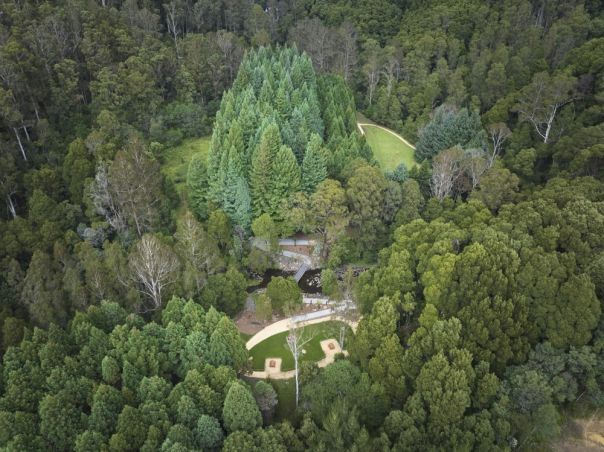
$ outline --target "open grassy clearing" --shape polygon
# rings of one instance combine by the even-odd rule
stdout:
[[[281,371],[293,370],[294,366],[294,362],[293,357],[286,343],[286,338],[289,333],[287,331],[273,336],[261,342],[250,350],[250,355],[252,359],[252,367],[254,371],[263,371],[266,358],[282,358]],[[333,338],[338,339],[340,328],[344,323],[337,321],[329,321],[304,327],[305,331],[314,335],[313,339],[303,347],[306,352],[300,360],[316,362],[326,357],[322,350],[320,344],[322,340]],[[351,334],[350,330],[347,334]]]
[[[207,137],[186,139],[178,146],[166,149],[163,153],[163,158],[162,171],[165,176],[172,181],[181,199],[184,199],[185,187],[189,163],[193,155],[200,152],[207,156],[211,139],[211,137]]]
[[[365,116],[360,112],[357,112],[356,116],[357,120],[358,123],[367,124],[375,124],[375,122]]]
[[[384,171],[392,171],[402,162],[409,169],[416,165],[414,157],[414,151],[411,147],[395,136],[387,131],[376,126],[370,125],[362,125],[366,139],[373,152],[374,156]]]

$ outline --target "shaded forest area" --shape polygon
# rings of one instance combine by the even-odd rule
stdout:
[[[565,416],[588,416],[604,403],[604,10],[597,0],[548,1],[340,0],[332,1],[87,1],[4,2],[0,16],[0,254],[0,446],[12,450],[477,450],[504,450],[543,447],[559,436]],[[247,352],[232,319],[243,308],[251,278],[274,265],[272,253],[249,246],[250,236],[266,239],[272,248],[277,238],[298,232],[312,234],[320,244],[326,292],[351,296],[363,317],[348,348],[351,355],[322,370],[306,364],[300,372],[302,392],[298,415],[279,423],[273,418],[277,397],[271,384],[240,380],[249,368]],[[416,143],[416,167],[383,172],[356,127],[356,110]],[[161,169],[172,149],[187,139],[211,136],[210,152],[194,154],[188,167],[184,202]],[[289,287],[264,301],[270,314],[301,295]],[[371,267],[358,277],[338,281],[334,274],[351,263]]]

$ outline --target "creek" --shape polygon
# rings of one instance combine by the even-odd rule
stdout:
[[[298,285],[303,293],[310,294],[321,294],[321,283],[320,279],[321,275],[321,269],[312,269],[307,271],[306,271],[298,283]],[[248,287],[246,292],[252,293],[259,289],[266,288],[272,277],[276,277],[280,276],[285,277],[293,277],[296,272],[290,272],[277,269],[269,269],[262,275],[258,276],[259,283]]]

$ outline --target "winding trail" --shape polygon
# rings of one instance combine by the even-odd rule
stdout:
[[[385,131],[391,134],[413,149],[414,150],[416,149],[415,146],[410,143],[400,135],[393,131],[385,127],[374,124],[366,123],[362,123],[358,122],[357,125],[361,134],[365,136],[365,130],[364,132],[363,127],[376,127]]]
[[[344,319],[337,315],[337,311],[333,308],[329,308],[323,310],[310,313],[312,317],[307,314],[306,315],[294,316],[275,322],[269,325],[261,330],[249,339],[246,343],[246,348],[250,350],[259,343],[270,337],[283,332],[288,331],[291,323],[294,322],[298,324],[298,326],[305,326],[324,322],[332,320],[339,320],[348,323],[355,332],[358,322],[354,322]]]
[[[338,320],[348,324],[355,333],[359,321],[352,321],[338,315],[338,311],[345,308],[340,305],[304,314],[294,316],[272,323],[258,332],[246,342],[246,349],[250,350],[259,343],[277,334],[289,331],[292,323],[302,326],[311,325],[333,320]],[[268,357],[265,361],[265,371],[253,371],[249,376],[253,378],[263,379],[267,378],[278,379],[288,379],[294,377],[294,371],[281,371],[281,359]],[[347,350],[342,351],[336,339],[327,339],[319,343],[326,357],[316,363],[320,367],[324,367],[332,363],[336,354],[341,353],[347,354]],[[283,256],[300,261],[300,266],[296,274],[296,280],[299,280],[306,270],[312,268],[314,262],[308,255],[282,249],[278,252]],[[286,246],[299,245],[306,246],[312,246],[316,242],[312,240],[300,239],[279,239],[279,246]],[[315,296],[307,296],[302,300],[306,304],[319,304],[328,306],[333,303],[329,299]],[[254,237],[251,241],[253,246],[265,251],[269,251],[268,241]],[[272,360],[274,367],[269,366]]]
[[[277,334],[288,331],[292,322],[296,323],[300,326],[307,326],[333,320],[338,320],[346,323],[351,326],[354,333],[359,323],[338,316],[336,308],[329,308],[324,310],[302,315],[294,316],[282,320],[269,325],[257,333],[248,340],[246,344],[246,349],[250,350],[255,346],[266,339]],[[268,357],[265,361],[265,371],[253,371],[249,377],[261,379],[269,378],[276,379],[288,379],[294,377],[294,371],[281,371],[281,359]],[[321,346],[326,357],[316,363],[320,367],[324,367],[332,363],[336,354],[342,352],[345,354],[348,352],[341,350],[339,345],[335,339],[328,339],[321,342]],[[275,367],[270,368],[270,361],[275,361]],[[333,348],[328,347],[330,343],[333,344]]]

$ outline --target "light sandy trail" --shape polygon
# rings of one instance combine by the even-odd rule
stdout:
[[[265,361],[265,371],[254,371],[250,376],[253,378],[264,379],[268,378],[273,379],[289,379],[295,377],[295,370],[285,371],[281,371],[282,358],[267,358]],[[318,367],[322,368],[327,366],[335,361],[335,355],[342,353],[347,356],[349,352],[345,351],[342,351],[338,343],[335,339],[327,339],[320,342],[320,345],[326,357],[316,362]],[[271,369],[270,365],[270,361],[274,361],[275,366]],[[331,343],[332,348],[329,347]]]
[[[366,134],[362,127],[376,127],[381,129],[393,135],[402,141],[408,146],[415,150],[415,146],[410,143],[401,136],[393,131],[382,126],[377,125],[368,123],[357,123],[357,125],[362,135]]]
[[[253,371],[249,376],[253,378],[266,379],[264,378],[279,379],[287,379],[295,377],[294,370],[286,371],[281,371],[281,358],[273,358],[269,357],[265,359],[265,371]],[[259,343],[268,338],[275,335],[289,330],[292,317],[290,317],[269,325],[249,339],[245,346],[249,350]],[[334,362],[334,356],[342,351],[338,343],[335,339],[326,339],[320,343],[326,357],[316,363],[320,367],[324,367]],[[330,309],[326,315],[322,317],[298,323],[299,326],[305,326],[324,322],[332,320],[338,320],[349,324],[355,333],[358,323],[339,317]],[[275,360],[275,367],[271,368],[269,364],[271,360]],[[329,350],[329,343],[334,344],[334,348]],[[347,351],[342,352],[347,356]]]
[[[271,324],[261,330],[249,339],[246,343],[246,348],[250,350],[259,343],[272,336],[289,330],[292,317],[290,317]],[[352,322],[341,318],[331,309],[327,309],[324,316],[310,320],[298,323],[299,326],[305,326],[325,322],[331,320],[339,320],[348,323],[355,332],[358,322]]]

